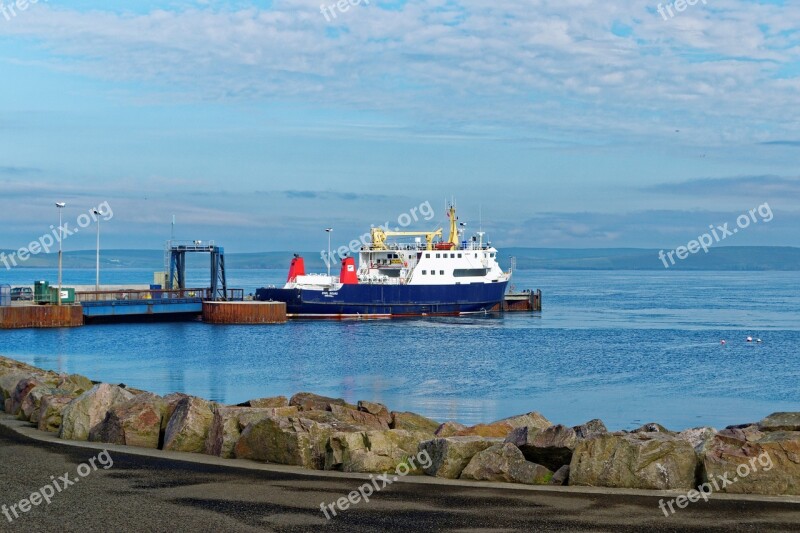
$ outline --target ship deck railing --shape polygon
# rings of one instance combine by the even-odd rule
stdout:
[[[478,251],[487,250],[491,248],[487,243],[480,243],[468,241],[466,244],[461,243],[452,250],[438,250],[435,248],[428,250],[426,243],[417,243],[409,244],[397,243],[385,244],[385,248],[376,248],[372,246],[368,246],[362,247],[360,251],[365,252],[408,251],[437,251],[441,252],[454,251]]]

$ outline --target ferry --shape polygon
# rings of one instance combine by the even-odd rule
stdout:
[[[285,301],[289,317],[301,318],[372,319],[421,316],[453,316],[492,312],[501,309],[512,272],[502,270],[497,260],[498,251],[484,240],[484,232],[478,232],[467,241],[457,219],[455,205],[448,208],[449,237],[444,241],[442,228],[428,232],[390,231],[380,227],[370,229],[371,241],[360,249],[358,266],[354,257],[344,257],[339,275],[306,274],[304,259],[297,255],[292,259],[286,284],[283,288],[267,287],[256,290],[255,301]]]

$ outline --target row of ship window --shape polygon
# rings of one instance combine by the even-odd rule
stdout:
[[[463,258],[463,253],[450,253],[449,258]],[[448,258],[448,254],[446,253],[436,253],[434,258]],[[389,254],[386,256],[390,259],[401,259],[401,256],[397,254]],[[432,254],[427,252],[424,256],[428,259],[430,259]],[[496,254],[491,252],[488,257],[494,258]],[[474,253],[474,257],[478,258],[478,253]],[[378,264],[381,264],[381,259],[377,259]],[[388,262],[385,263],[388,264]]]
[[[462,258],[463,254],[461,253],[456,254],[454,253],[450,253],[449,256],[451,258],[456,258],[456,255],[458,258]],[[443,254],[437,253],[435,255],[436,258],[448,258],[448,254],[446,253]],[[425,256],[428,260],[429,259],[431,258],[431,254],[426,252]],[[493,258],[495,257],[495,253],[492,253],[488,255]],[[478,253],[473,254],[476,258],[478,257]]]

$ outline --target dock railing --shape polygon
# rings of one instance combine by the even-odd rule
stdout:
[[[206,301],[211,300],[213,296],[210,288],[188,288],[172,290],[151,290],[147,289],[129,290],[95,291],[75,292],[76,302],[87,305],[102,302],[116,302],[120,303],[129,302],[157,301],[161,303],[167,303],[171,301],[182,301],[189,300]],[[244,301],[244,289],[228,289],[226,293],[226,301]]]

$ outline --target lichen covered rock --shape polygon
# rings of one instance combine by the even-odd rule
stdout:
[[[326,445],[330,436],[334,433],[334,428],[329,425],[298,417],[274,417],[249,424],[244,430],[234,449],[235,458],[246,459],[288,465],[301,466],[310,469],[323,469],[325,463]]]
[[[430,467],[425,469],[426,475],[451,479],[458,479],[468,464],[476,454],[496,444],[501,444],[503,439],[471,436],[437,438],[420,443],[419,450],[426,452],[431,459]]]
[[[705,481],[716,484],[717,491],[738,494],[791,495],[800,495],[800,431],[771,431],[763,434],[757,441],[748,440],[743,434],[736,436],[721,432],[713,438],[703,458],[703,473]]]
[[[561,425],[555,425],[542,430],[530,427],[515,428],[505,441],[511,443],[519,448],[527,460],[544,466],[553,471],[570,464],[574,449],[578,442],[578,438],[574,429]]]
[[[165,430],[163,448],[165,450],[198,453],[203,453],[205,449],[205,444],[213,418],[212,403],[197,397],[185,397],[178,402]]]
[[[59,435],[61,439],[88,441],[90,432],[105,419],[107,412],[115,405],[127,401],[133,397],[132,393],[118,386],[104,383],[96,385],[73,400],[64,410],[62,414],[62,423]]]
[[[38,430],[59,433],[62,425],[63,413],[66,408],[75,398],[73,395],[46,395],[42,396],[39,410],[38,421]]]
[[[667,433],[654,432],[633,434],[621,433],[611,433],[578,442],[574,451],[570,467],[570,485],[665,490],[688,490],[694,486],[697,461],[695,451],[689,442]]]
[[[325,470],[340,470],[346,472],[358,472],[381,473],[395,471],[401,464],[406,474],[421,474],[423,465],[417,464],[413,458],[417,453],[420,443],[430,438],[430,434],[401,430],[375,430],[366,432],[348,433],[334,433],[328,441],[325,462]]]
[[[242,432],[248,425],[270,417],[283,416],[296,416],[300,411],[295,407],[283,407],[259,408],[217,406],[213,411],[213,418],[205,445],[205,453],[211,455],[227,458],[232,458],[234,454],[234,448],[240,437]]]
[[[534,485],[539,484],[547,484],[553,476],[553,472],[543,466],[527,461],[520,450],[511,443],[498,443],[476,454],[461,473],[460,478],[472,480],[517,483]]]
[[[91,431],[89,437],[89,441],[126,445],[147,448],[158,449],[161,437],[162,421],[167,410],[167,405],[163,398],[157,395],[149,393],[142,393],[125,402],[112,406],[107,413],[105,419]]]
[[[440,423],[418,414],[410,412],[391,412],[392,418],[391,429],[400,429],[415,432],[423,432],[432,435],[439,428]]]

